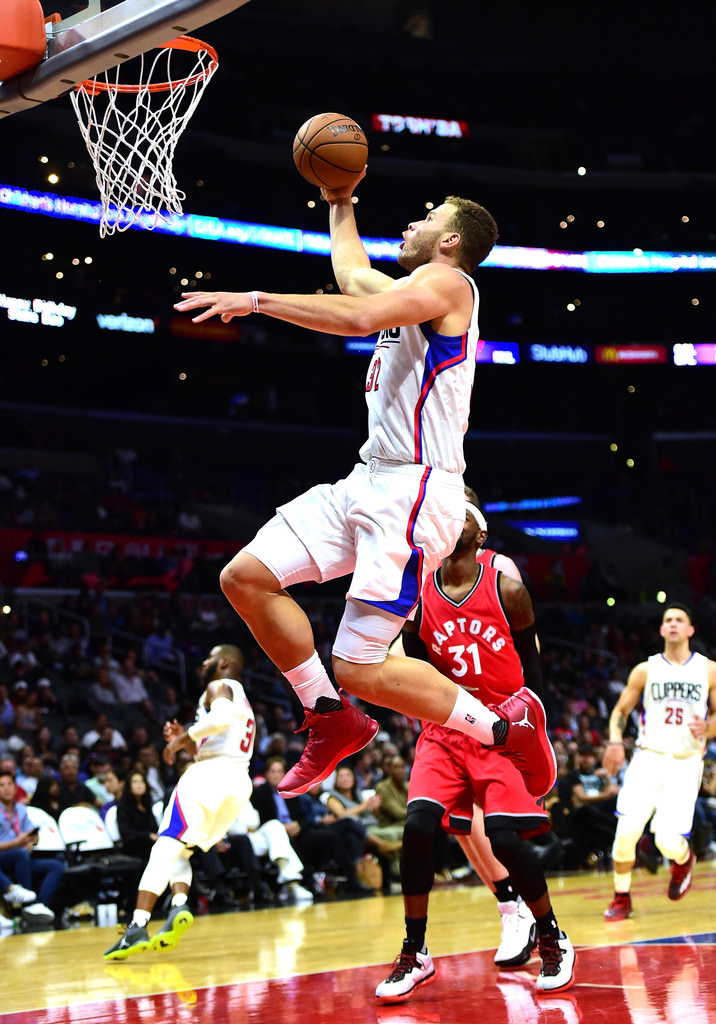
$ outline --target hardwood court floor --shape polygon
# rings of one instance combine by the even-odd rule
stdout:
[[[497,971],[492,960],[500,932],[495,900],[484,887],[439,888],[432,893],[428,940],[438,979],[398,1006],[380,1006],[373,993],[399,949],[403,934],[402,899],[396,896],[199,917],[175,950],[162,954],[145,953],[110,965],[100,955],[115,939],[117,929],[88,926],[64,931],[0,937],[0,1024],[82,1024],[96,1021],[123,1024],[345,1024],[424,1022],[451,1024],[607,1024],[713,1024],[716,1013],[716,863],[698,863],[692,891],[676,904],[665,898],[669,872],[662,868],[656,877],[636,870],[633,888],[635,915],[627,921],[608,925],[601,915],[611,896],[611,876],[602,873],[573,875],[549,879],[555,911],[578,951],[576,985],[563,995],[536,998],[533,984],[540,965],[536,957],[521,971]]]

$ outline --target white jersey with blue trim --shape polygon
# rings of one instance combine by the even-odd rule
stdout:
[[[707,718],[709,698],[708,659],[700,653],[692,652],[690,657],[684,664],[670,663],[661,652],[647,658],[647,679],[642,698],[643,710],[637,745],[661,753],[669,753],[677,757],[703,754],[704,742],[691,734],[688,724],[692,717]]]
[[[433,331],[428,323],[384,330],[379,335],[367,375],[366,394],[369,417],[369,437],[360,450],[360,457],[366,463],[373,457],[401,463],[418,463],[461,475],[465,469],[463,438],[467,429],[478,342],[478,313],[479,297],[476,285],[470,276],[454,268],[470,283],[474,294],[473,310],[468,330],[460,336],[446,336]]]
[[[252,756],[255,736],[255,719],[253,710],[245,694],[242,684],[234,679],[220,679],[221,683],[230,688],[233,696],[234,719],[227,728],[207,736],[199,740],[195,757],[197,761],[220,756],[227,756],[236,761],[248,764]],[[210,713],[205,706],[206,691],[198,702],[194,724],[201,725]]]

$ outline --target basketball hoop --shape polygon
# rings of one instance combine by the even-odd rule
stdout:
[[[70,96],[84,139],[93,162],[102,203],[100,236],[124,231],[138,223],[150,230],[173,214],[181,214],[185,193],[178,189],[172,166],[176,145],[218,66],[218,57],[213,47],[189,36],[181,36],[138,58],[139,68],[133,83],[121,82],[120,76],[134,61],[127,62],[77,85]],[[177,73],[177,62],[185,64],[181,78]],[[194,66],[186,68],[192,57]]]

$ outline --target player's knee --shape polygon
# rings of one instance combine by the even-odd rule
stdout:
[[[666,833],[657,831],[654,836],[654,841],[661,854],[671,861],[683,862],[688,849],[688,842],[683,835],[672,833]]]
[[[334,676],[338,685],[350,693],[362,699],[374,702],[373,698],[377,696],[378,691],[373,677],[375,673],[375,666],[350,662],[334,654],[332,661]]]
[[[421,895],[430,891],[434,876],[432,851],[434,838],[440,824],[442,808],[422,801],[417,801],[410,805],[404,829],[400,865],[401,885],[404,895]]]
[[[513,859],[515,853],[518,849],[521,841],[517,832],[512,829],[495,829],[488,831],[488,837],[494,857],[510,870],[510,863]]]
[[[273,578],[264,565],[252,556],[240,552],[223,568],[220,574],[220,584],[222,591],[233,606],[239,611],[244,608],[250,608],[255,602],[258,594],[270,591]]]
[[[440,824],[441,808],[424,806],[422,801],[416,801],[409,806],[403,834],[403,850],[407,851],[409,857],[411,851],[431,849],[434,838]]]
[[[642,829],[632,830],[622,827],[618,825],[613,844],[612,851],[612,857],[615,863],[627,863],[632,862],[635,858],[637,844],[642,833]]]

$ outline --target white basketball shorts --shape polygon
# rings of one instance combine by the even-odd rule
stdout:
[[[225,835],[249,799],[252,791],[252,784],[245,764],[223,755],[194,762],[187,767],[178,782],[163,815],[158,834],[177,839],[189,846],[197,846],[206,851]]]
[[[404,618],[408,617],[416,606],[424,580],[454,548],[464,525],[466,511],[462,476],[416,464],[397,463],[371,458],[367,464],[359,463],[346,478],[335,483],[316,486],[277,510],[305,546],[323,581],[353,574],[349,596]],[[266,551],[268,566],[284,583],[279,552]],[[260,534],[245,549],[263,561],[258,542]]]
[[[703,762],[700,756],[677,758],[670,754],[664,754],[645,749],[636,749],[626,772],[623,784],[618,795],[616,807],[617,815],[629,824],[629,831],[640,832],[653,813],[654,817],[651,826],[653,832],[688,836],[691,830],[695,805],[701,782]]]

